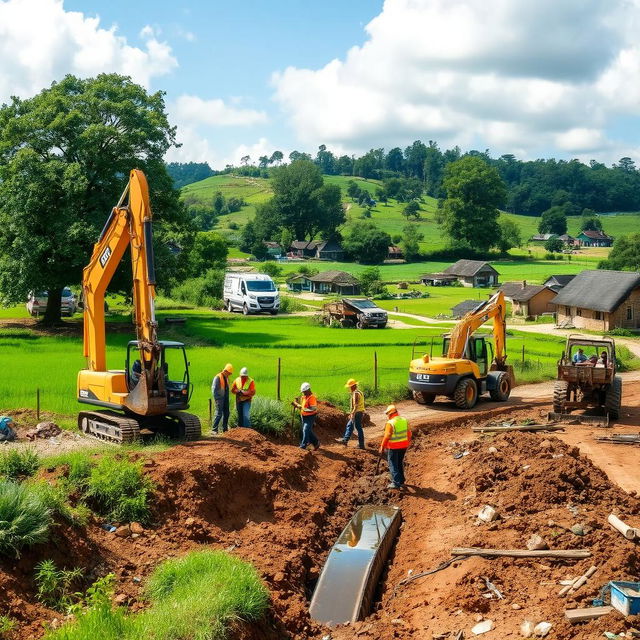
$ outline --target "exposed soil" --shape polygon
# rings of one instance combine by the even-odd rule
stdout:
[[[541,418],[546,415],[548,396],[529,394],[529,403],[501,405],[487,403],[473,412],[459,412],[447,406],[412,407],[411,424],[421,428],[407,456],[408,489],[402,493],[388,492],[385,464],[375,478],[376,447],[383,422],[378,411],[372,411],[367,452],[333,443],[346,424],[343,411],[323,404],[316,431],[323,447],[317,452],[301,451],[296,443],[272,441],[251,430],[234,429],[218,439],[180,445],[150,456],[144,466],[157,485],[153,524],[136,537],[120,538],[102,529],[99,520],[82,529],[58,526],[49,545],[28,550],[19,561],[0,561],[0,614],[8,613],[21,623],[12,640],[41,637],[44,625],[63,616],[36,603],[32,569],[39,560],[51,557],[63,567],[84,566],[87,582],[112,570],[118,578],[117,600],[135,610],[144,606],[142,591],[147,576],[161,560],[204,545],[227,550],[253,562],[270,588],[272,607],[265,620],[238,628],[236,637],[251,639],[314,638],[353,639],[428,638],[464,629],[467,638],[478,619],[493,619],[496,629],[483,635],[487,640],[520,637],[519,625],[525,620],[552,622],[551,638],[584,640],[601,636],[604,630],[620,632],[632,622],[616,615],[571,628],[563,619],[563,609],[589,605],[603,584],[612,579],[640,579],[640,546],[623,538],[605,522],[612,511],[640,528],[640,500],[633,490],[640,451],[637,447],[603,445],[592,438],[601,430],[573,424],[563,433],[508,433],[495,436],[472,433],[470,427],[494,420]],[[319,626],[307,616],[308,599],[328,551],[356,508],[364,503],[391,503],[402,507],[404,524],[381,584],[377,610],[363,622],[334,629]],[[470,558],[403,586],[397,584],[411,573],[432,569],[450,557],[453,546],[524,548],[531,534],[540,534],[553,549],[588,548],[593,557],[578,561]],[[606,432],[640,431],[640,384],[626,382],[622,422]],[[580,575],[593,564],[599,567],[593,578],[573,596],[558,598],[559,581]],[[489,524],[478,523],[477,514],[485,503],[495,507],[501,519]],[[506,596],[503,600],[488,598],[484,575]],[[579,523],[587,533],[581,537],[565,529]]]

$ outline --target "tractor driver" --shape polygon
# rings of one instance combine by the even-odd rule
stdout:
[[[577,352],[574,354],[573,359],[573,364],[576,365],[584,365],[588,360],[587,356],[584,354],[584,350],[582,348],[578,348]]]

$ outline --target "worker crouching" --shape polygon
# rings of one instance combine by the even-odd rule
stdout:
[[[236,406],[238,421],[238,427],[251,428],[250,410],[252,398],[255,394],[255,383],[253,379],[249,377],[247,368],[243,367],[240,372],[240,376],[235,379],[232,385],[231,390],[236,399]]]
[[[385,412],[388,418],[385,428],[384,436],[379,450],[381,455],[385,449],[387,450],[389,469],[392,481],[387,487],[391,489],[402,489],[405,483],[404,468],[404,459],[406,451],[410,444],[411,438],[411,432],[406,419],[401,417],[396,409],[395,405],[389,405]]]
[[[313,430],[313,426],[318,412],[316,396],[312,393],[310,383],[304,382],[301,386],[300,390],[302,394],[299,401],[293,401],[292,405],[300,410],[302,427],[302,439],[299,447],[305,450],[310,443],[316,451],[320,448],[319,441]]]

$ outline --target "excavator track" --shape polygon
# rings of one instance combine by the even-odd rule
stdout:
[[[170,415],[178,421],[184,431],[184,439],[188,441],[193,441],[201,439],[201,424],[200,420],[196,415],[184,412],[171,412]]]
[[[109,411],[97,411],[95,412],[81,412],[78,417],[78,426],[80,430],[87,435],[106,441],[119,444],[125,444],[137,441],[140,436],[140,427],[139,422],[135,419]]]

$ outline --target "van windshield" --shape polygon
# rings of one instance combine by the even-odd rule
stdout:
[[[274,283],[271,281],[255,280],[257,281],[246,281],[246,286],[249,291],[258,292],[271,292],[276,291]]]

